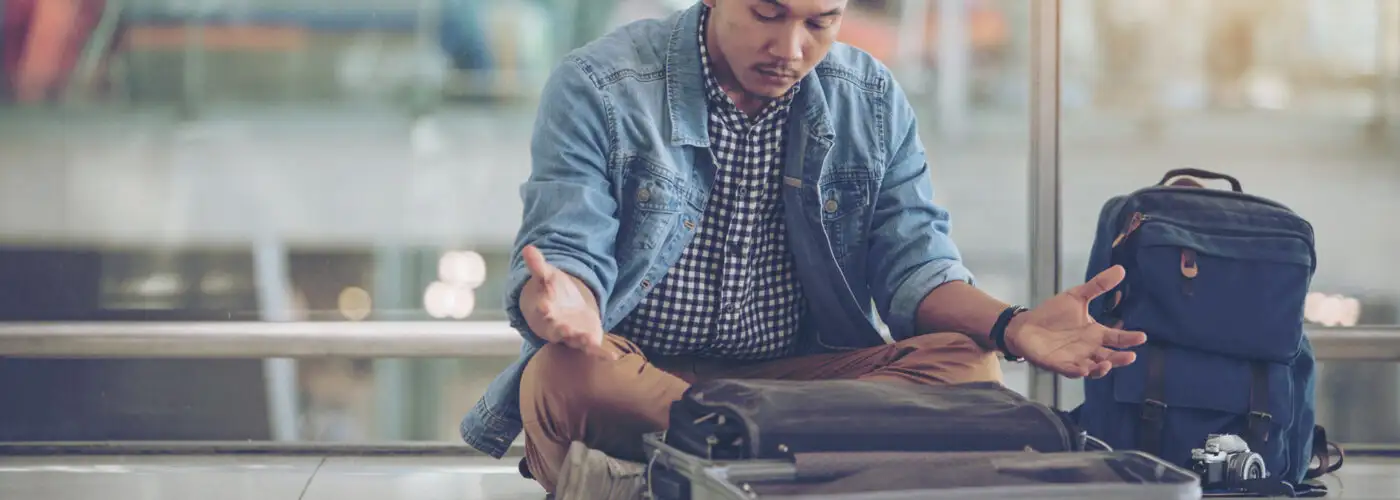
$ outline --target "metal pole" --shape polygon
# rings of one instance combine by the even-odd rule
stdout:
[[[1061,244],[1060,239],[1060,154],[1059,150],[1060,86],[1060,28],[1061,0],[1036,0],[1031,3],[1031,107],[1029,177],[1030,264],[1031,276],[1030,284],[1032,304],[1038,304],[1056,295],[1060,287]],[[1029,398],[1053,406],[1059,405],[1058,377],[1051,372],[1033,368],[1030,375]]]
[[[963,138],[967,129],[967,122],[970,93],[972,45],[968,26],[971,20],[965,0],[940,0],[939,6],[938,59],[938,106],[940,117],[940,131],[945,138],[957,141]]]
[[[919,95],[925,91],[926,82],[924,61],[927,48],[925,43],[930,0],[908,0],[900,4],[900,21],[897,27],[896,64],[899,80],[908,94]]]
[[[410,394],[412,390],[410,364],[408,359],[375,359],[373,363],[373,377],[375,405],[375,439],[398,440],[408,439],[409,432]],[[375,309],[384,311],[403,310],[409,304],[405,291],[405,252],[400,246],[386,243],[375,251],[374,299]]]
[[[287,322],[293,319],[288,277],[288,264],[285,249],[278,238],[272,235],[263,221],[263,233],[254,244],[254,263],[256,278],[256,292],[263,320],[271,322]],[[265,388],[267,392],[270,427],[275,441],[295,441],[299,439],[299,415],[300,405],[297,360],[289,358],[271,358],[263,361]]]
[[[427,54],[440,54],[441,50],[438,45],[444,14],[441,0],[420,0],[417,13],[417,27],[415,38],[418,54],[414,70],[414,80],[409,115],[415,118],[431,114],[440,104],[447,77],[438,61],[434,58],[423,57]]]
[[[1391,41],[1396,29],[1400,29],[1400,3],[1386,0],[1377,0],[1376,65],[1376,78],[1375,119],[1379,128],[1384,129],[1392,113],[1393,94],[1396,84],[1394,80],[1400,55],[1391,52],[1392,45]]]
[[[207,70],[207,53],[205,39],[205,25],[212,9],[207,3],[193,8],[193,22],[187,26],[188,37],[185,42],[184,51],[182,93],[179,103],[183,119],[193,119],[197,114],[205,94]]]

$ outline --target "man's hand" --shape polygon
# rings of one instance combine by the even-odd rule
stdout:
[[[591,296],[586,298],[582,291],[585,287],[574,278],[546,261],[542,253],[532,245],[528,245],[523,249],[522,256],[532,275],[521,298],[522,309],[532,330],[548,342],[560,343],[605,360],[616,360],[618,355],[602,346],[604,334],[598,309]]]
[[[1127,272],[1120,266],[1114,266],[1101,273],[1088,282],[1057,295],[1034,309],[1018,315],[1007,328],[1006,341],[1010,351],[1037,366],[1071,378],[1090,376],[1096,378],[1104,376],[1113,368],[1131,364],[1135,359],[1135,352],[1115,351],[1109,347],[1127,348],[1142,344],[1147,340],[1145,333],[1120,330],[1104,326],[1093,320],[1088,311],[1089,301],[1116,287],[1124,278]]]

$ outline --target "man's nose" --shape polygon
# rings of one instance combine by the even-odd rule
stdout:
[[[770,56],[785,61],[794,61],[801,60],[803,56],[803,47],[805,40],[805,34],[801,28],[795,29],[785,29],[770,45]]]

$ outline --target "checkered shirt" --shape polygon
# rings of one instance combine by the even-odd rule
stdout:
[[[666,275],[614,332],[629,338],[651,355],[687,355],[743,360],[773,359],[792,353],[799,321],[806,305],[789,248],[780,189],[785,127],[796,86],[781,98],[773,100],[751,121],[729,98],[711,72],[705,37],[708,9],[701,9],[699,44],[708,97],[710,149],[717,172],[707,207],[694,239]]]

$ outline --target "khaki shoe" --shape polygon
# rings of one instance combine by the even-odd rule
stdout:
[[[581,442],[576,441],[571,444],[561,469],[554,497],[558,500],[639,500],[644,498],[645,487],[644,464],[624,461],[610,457],[598,450],[591,450]]]

